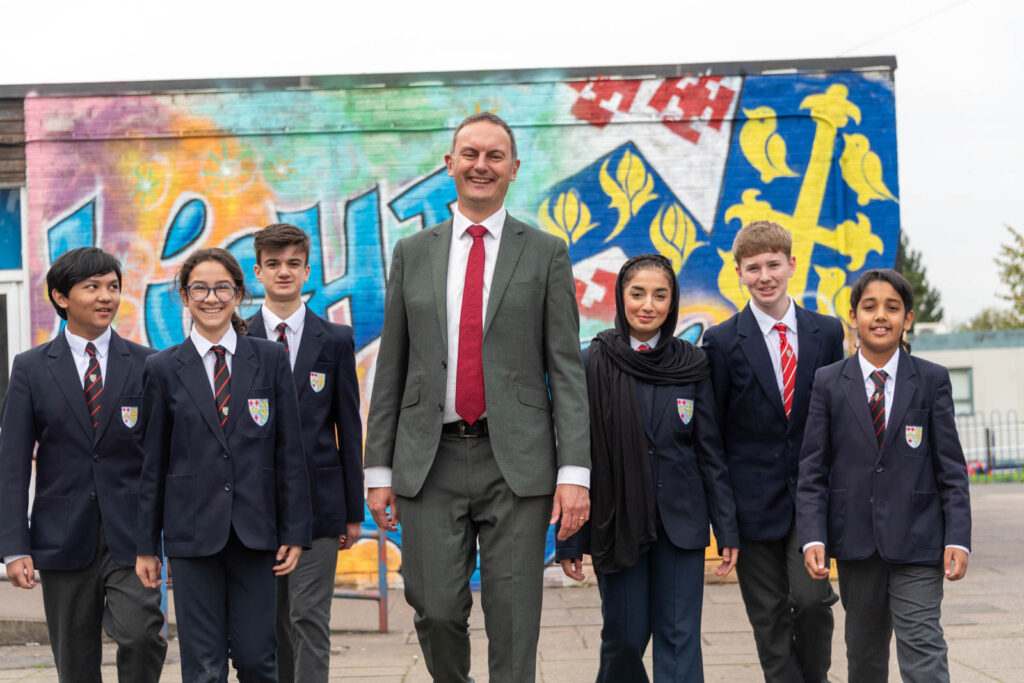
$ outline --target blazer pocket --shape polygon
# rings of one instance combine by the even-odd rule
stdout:
[[[168,475],[166,479],[164,510],[164,535],[166,541],[191,541],[194,536],[197,493],[195,486],[195,475],[187,474],[183,475]]]
[[[929,411],[924,409],[915,409],[906,411],[903,423],[900,427],[901,433],[896,435],[898,442],[898,451],[903,455],[909,457],[922,457],[930,451],[928,446],[929,432]]]
[[[245,407],[245,413],[238,418],[241,422],[242,433],[245,437],[261,439],[268,438],[274,434],[275,424],[274,416],[276,407],[273,397],[274,393],[270,387],[253,389],[247,399]]]
[[[122,395],[116,405],[116,415],[111,419],[116,420],[115,430],[118,436],[134,438],[141,432],[142,419],[141,412],[142,395]]]
[[[420,397],[419,384],[408,386],[404,391],[401,402],[401,408],[406,408],[416,404],[420,401]]]
[[[31,546],[33,550],[61,548],[64,544],[67,536],[68,517],[68,502],[66,496],[36,496],[32,507],[30,531]]]
[[[313,404],[331,403],[335,390],[333,384],[336,380],[336,371],[337,362],[331,362],[319,362],[314,364],[309,374],[303,380],[306,386],[301,386],[300,391],[301,401]]]
[[[517,385],[517,395],[518,399],[521,404],[537,408],[550,413],[551,409],[550,400],[547,391],[525,385]]]

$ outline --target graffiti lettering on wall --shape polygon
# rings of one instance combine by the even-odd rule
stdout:
[[[465,115],[485,108],[502,114],[517,132],[523,164],[507,200],[510,212],[565,240],[574,264],[583,342],[614,321],[614,276],[626,257],[655,251],[669,258],[678,272],[681,296],[678,334],[691,340],[747,303],[731,257],[731,243],[741,225],[762,218],[779,222],[793,233],[797,270],[789,291],[806,308],[846,318],[851,280],[867,268],[893,265],[899,227],[893,85],[889,71],[795,75],[618,79],[469,86],[443,85],[320,92],[232,93],[96,98],[31,98],[26,100],[31,328],[36,343],[50,337],[58,326],[42,285],[49,262],[69,247],[97,244],[121,257],[127,274],[117,327],[122,334],[161,348],[183,340],[189,325],[172,281],[179,264],[196,248],[215,245],[230,248],[250,274],[254,263],[252,234],[266,224],[284,220],[304,228],[312,237],[311,276],[303,291],[312,310],[354,327],[365,412],[383,314],[385,280],[394,241],[449,217],[456,193],[442,162],[455,124]],[[253,277],[248,282],[256,307],[264,292]]]

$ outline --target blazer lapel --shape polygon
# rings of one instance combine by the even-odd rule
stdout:
[[[295,365],[293,369],[297,392],[300,398],[307,389],[311,390],[310,381],[310,374],[314,363],[319,356],[324,344],[324,327],[320,318],[307,307],[303,327],[303,331],[297,354]]]
[[[785,411],[771,359],[765,341],[764,336],[759,327],[748,303],[739,316],[737,323],[737,332],[742,338],[738,344],[745,355],[769,402],[777,412],[780,419],[786,419]]]
[[[877,440],[873,426],[864,383],[857,354],[846,359],[843,369],[843,390],[855,420],[860,427],[864,437],[875,453],[878,453]]]
[[[660,422],[659,412],[665,411],[658,408],[663,408],[662,401],[658,391],[661,388],[644,383],[636,382],[637,396],[644,430],[650,442],[656,442],[654,435]]]
[[[94,444],[102,437],[113,414],[121,408],[117,404],[131,368],[130,355],[127,346],[119,336],[112,331],[108,350],[107,371],[103,378],[103,390],[100,401],[100,408],[97,421],[98,425],[95,431]]]
[[[215,405],[213,391],[202,360],[190,339],[186,338],[185,342],[180,345],[176,355],[181,366],[177,371],[178,376],[186,392],[192,400],[203,419],[211,431],[226,450],[228,446],[225,433],[220,424]]]
[[[248,327],[248,334],[255,337],[267,339],[265,324],[262,314],[262,307],[247,321]]]
[[[248,413],[247,401],[258,366],[255,350],[247,338],[243,336],[237,336],[235,353],[232,358],[232,364],[230,382],[229,412],[223,429],[225,435],[230,435],[241,416]],[[272,398],[268,396],[256,398]]]
[[[886,422],[886,428],[883,440],[883,452],[891,446],[907,411],[917,389],[916,367],[911,358],[901,350],[897,371],[891,408],[889,418]]]
[[[489,292],[487,308],[484,320],[483,333],[485,337],[516,266],[525,243],[524,231],[526,226],[510,216],[506,216],[499,245],[496,263]]]
[[[817,366],[816,362],[819,353],[821,342],[819,334],[820,329],[815,319],[800,306],[796,306],[798,345],[797,367],[794,385],[794,393],[792,411],[792,415],[806,415],[811,393],[814,373]],[[789,430],[798,429],[803,429],[803,424],[794,426],[795,420],[790,420]]]
[[[77,368],[65,335],[62,330],[54,339],[48,354],[50,361],[50,368],[54,381],[64,396],[74,417],[90,441],[94,437],[94,433],[87,409],[81,380],[78,376]]]
[[[432,278],[439,319],[439,326],[441,331],[443,346],[447,349],[447,280],[448,262],[452,236],[452,219],[448,219],[432,229],[434,238],[430,244],[430,256],[432,268]]]

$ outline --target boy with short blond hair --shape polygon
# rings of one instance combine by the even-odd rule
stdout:
[[[837,599],[827,579],[811,579],[804,570],[795,528],[795,497],[799,456],[815,370],[842,358],[844,331],[839,320],[803,309],[788,295],[788,283],[795,270],[791,234],[778,223],[757,220],[741,229],[732,244],[737,274],[752,299],[742,311],[704,333],[703,345],[711,365],[713,384],[726,459],[735,496],[743,551],[737,565],[738,580],[766,682],[825,682],[831,659],[832,605]]]

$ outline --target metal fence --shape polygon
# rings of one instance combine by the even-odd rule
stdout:
[[[1015,410],[1008,410],[1004,412],[993,410],[988,415],[977,413],[966,415],[958,415],[956,419],[960,440],[968,463],[980,463],[987,472],[1002,469],[1016,469],[1024,467],[1024,426]]]

